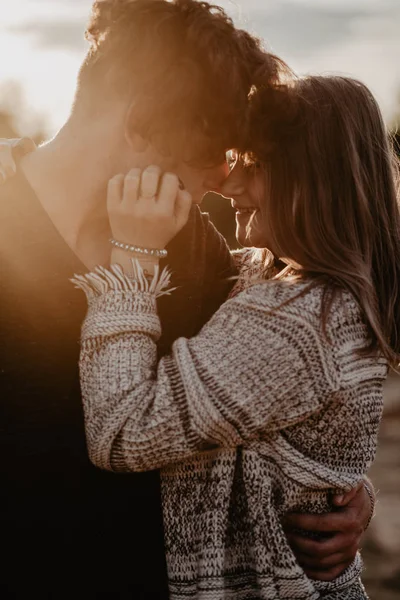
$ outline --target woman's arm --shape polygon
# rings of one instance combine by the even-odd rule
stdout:
[[[118,257],[127,274],[118,266],[112,267],[112,272],[101,269],[78,282],[89,295],[89,313],[83,328],[82,385],[88,423],[88,439],[92,460],[104,468],[120,470],[150,470],[184,459],[206,448],[234,447],[302,420],[320,408],[340,387],[338,371],[332,356],[333,348],[322,333],[317,314],[313,314],[313,302],[298,293],[300,287],[281,282],[265,283],[251,288],[224,305],[196,337],[189,340],[182,338],[175,343],[172,354],[157,362],[156,341],[162,333],[156,307],[156,298],[166,282],[156,277],[150,286],[137,265],[134,281],[128,277],[133,266],[129,256],[118,250]],[[133,171],[125,178],[118,176],[110,182],[108,206],[112,231],[116,239],[136,246],[163,249],[187,221],[192,199],[179,188],[177,177],[168,173],[162,176],[158,167],[150,167],[141,173]]]
[[[89,300],[89,312],[83,327],[81,365],[82,388],[90,456],[93,462],[102,468],[120,471],[137,471],[157,469],[192,456],[202,450],[215,447],[234,447],[304,419],[321,408],[321,401],[339,388],[329,356],[330,350],[307,320],[292,311],[270,314],[282,300],[282,284],[264,284],[251,289],[223,306],[197,337],[190,340],[180,339],[174,344],[172,354],[157,363],[156,343],[161,331],[156,309],[156,295],[161,292],[162,284],[154,284],[153,291],[143,291],[147,283],[133,283],[114,267],[112,274],[103,270],[77,282],[87,293]]]

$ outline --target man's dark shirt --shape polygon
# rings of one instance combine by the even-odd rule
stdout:
[[[69,283],[69,278],[86,270],[58,233],[23,176],[19,175],[0,189],[0,433],[1,537],[3,553],[0,569],[0,598],[5,599],[124,598],[157,600],[168,597],[164,552],[159,477],[158,473],[116,475],[96,469],[87,459],[78,372],[80,327],[86,311],[85,296]],[[175,273],[172,284],[180,287],[173,295],[160,298],[159,309],[164,329],[158,352],[165,354],[178,336],[194,336],[226,297],[230,286],[223,279],[234,274],[232,262],[223,242],[203,214],[195,208],[187,227],[171,245],[168,263]]]

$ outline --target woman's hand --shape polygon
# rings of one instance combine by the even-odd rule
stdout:
[[[370,497],[362,482],[350,492],[342,496],[336,496],[333,501],[337,511],[325,514],[287,514],[283,519],[283,526],[287,537],[298,562],[309,578],[325,581],[333,581],[353,562],[360,545],[361,539],[370,519],[372,507]],[[367,479],[367,484],[373,495],[374,493],[372,484]],[[315,534],[320,534],[320,539],[315,539]],[[304,536],[300,531],[304,531]]]
[[[171,173],[162,174],[161,169],[156,166],[151,166],[142,171],[138,169],[132,169],[126,176],[118,175],[109,181],[107,204],[112,235],[115,240],[131,245],[149,249],[164,249],[168,244],[186,224],[192,204],[192,197],[187,191],[180,189],[179,177]],[[125,271],[130,268],[132,255],[119,249],[113,249],[111,262],[120,264]],[[141,263],[157,263],[157,259],[138,257]]]
[[[15,175],[17,170],[16,161],[18,158],[22,157],[36,149],[36,144],[31,138],[11,139],[0,138],[0,183],[5,183],[7,180]]]

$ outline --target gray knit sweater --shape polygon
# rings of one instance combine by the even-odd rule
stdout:
[[[329,510],[332,491],[349,489],[362,479],[374,457],[382,405],[382,384],[387,374],[386,361],[377,357],[363,357],[357,352],[368,343],[368,333],[357,304],[346,291],[335,302],[324,334],[321,323],[322,286],[308,290],[309,282],[297,283],[270,281],[254,283],[251,278],[257,272],[246,260],[232,298],[224,304],[196,338],[176,340],[171,354],[157,362],[156,341],[160,334],[160,322],[156,310],[156,297],[169,285],[165,274],[150,286],[137,271],[137,282],[127,278],[115,267],[74,280],[88,295],[89,311],[82,332],[81,377],[90,459],[99,467],[115,471],[162,470],[163,506],[167,559],[171,600],[194,598],[201,600],[261,600],[269,599],[312,600],[323,597],[332,600],[357,600],[367,597],[359,578],[362,565],[360,556],[341,577],[330,583],[311,581],[297,563],[281,527],[280,518],[287,511],[320,512]]]

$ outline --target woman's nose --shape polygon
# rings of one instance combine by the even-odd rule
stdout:
[[[229,174],[221,187],[220,193],[227,198],[231,198],[243,195],[245,191],[245,184],[243,175],[242,170],[237,165]]]
[[[229,168],[226,162],[224,162],[209,171],[205,180],[204,185],[208,191],[212,191],[217,193],[221,193],[221,189],[229,173]]]

